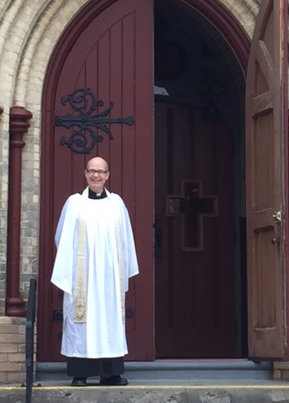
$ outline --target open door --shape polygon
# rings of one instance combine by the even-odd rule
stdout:
[[[261,7],[253,39],[249,61],[246,98],[246,133],[247,229],[248,297],[248,335],[249,358],[271,358],[280,359],[285,357],[285,275],[285,190],[287,185],[284,180],[285,170],[287,164],[285,153],[285,123],[287,99],[286,79],[285,72],[287,37],[287,2],[283,0],[264,0]]]

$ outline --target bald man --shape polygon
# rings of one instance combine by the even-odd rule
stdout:
[[[110,175],[107,161],[97,156],[88,162],[84,174],[88,185],[82,194],[77,193],[70,196],[63,207],[56,231],[55,240],[57,251],[51,281],[59,288],[64,291],[63,308],[63,330],[61,352],[67,359],[67,374],[72,377],[72,386],[86,386],[88,377],[100,375],[99,385],[128,385],[128,380],[120,375],[124,373],[123,356],[128,353],[125,331],[125,293],[128,289],[129,278],[139,273],[132,230],[127,209],[119,194],[110,193],[104,186]]]

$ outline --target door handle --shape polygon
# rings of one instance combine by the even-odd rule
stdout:
[[[277,222],[281,222],[282,215],[281,211],[276,211],[278,212],[273,213],[273,215],[272,215],[274,220]]]

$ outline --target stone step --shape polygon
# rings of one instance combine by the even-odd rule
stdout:
[[[111,387],[98,386],[98,378],[89,378],[90,386],[77,388],[70,386],[71,379],[66,376],[66,363],[36,363],[37,373],[32,392],[32,403],[173,403],[289,403],[289,383],[272,380],[272,364],[268,362],[254,362],[246,360],[158,360],[153,362],[125,362],[125,375],[129,381],[129,385],[124,387]],[[25,403],[25,387],[13,386],[0,387],[0,403]]]
[[[255,362],[243,359],[237,360],[233,360],[158,360],[151,362],[125,362],[125,376],[130,380],[154,381],[159,380],[189,380],[212,379],[218,380],[222,379],[226,380],[233,379],[255,380],[262,379],[268,380],[272,378],[272,362]],[[37,363],[36,367],[37,373],[36,382],[61,381],[68,381],[66,374],[66,363]]]
[[[95,386],[78,388],[58,386],[46,386],[33,388],[31,403],[289,403],[289,385],[249,385],[245,384],[233,385],[217,385],[213,384],[195,386],[189,385],[178,386],[174,385],[145,386],[141,385],[119,387],[97,387]],[[0,388],[0,403],[25,403],[25,388],[15,387]]]

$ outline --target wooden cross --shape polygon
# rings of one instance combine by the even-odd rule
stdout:
[[[172,217],[181,217],[182,221],[182,251],[203,251],[203,217],[218,217],[218,196],[214,195],[203,195],[202,182],[201,180],[182,180],[181,186],[182,190],[181,195],[167,195],[167,216]]]

